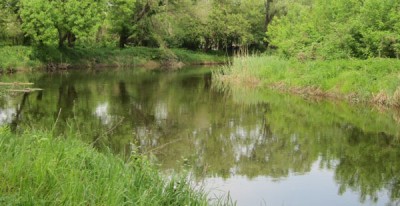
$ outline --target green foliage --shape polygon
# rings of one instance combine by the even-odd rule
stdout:
[[[358,58],[381,57],[399,57],[399,44],[400,40],[398,23],[400,19],[400,2],[391,0],[367,0],[363,1],[353,0],[324,1],[320,0],[311,0],[311,4],[301,3],[294,3],[287,7],[287,15],[282,16],[274,19],[270,26],[267,34],[269,43],[276,47],[283,56],[301,59],[328,59],[349,58],[354,57]]]
[[[194,1],[189,0],[173,1],[137,1],[134,5],[123,0],[115,2],[115,6],[111,6],[109,21],[113,28],[112,30],[117,33],[120,39],[120,47],[127,44],[136,46],[165,47],[182,47],[193,50],[209,50],[213,49],[224,50],[228,49],[232,50],[234,46],[259,45],[263,45],[264,31],[264,18],[263,1],[256,1],[252,2],[244,1],[204,1],[206,0]]]
[[[53,8],[50,2],[43,0],[34,0],[32,1],[21,1],[21,6],[20,15],[23,20],[22,28],[27,35],[31,36],[36,41],[46,43],[55,43],[58,38],[57,28],[54,26],[58,24],[53,20],[55,18],[56,12]]]
[[[210,54],[198,52],[182,49],[172,49],[173,53],[177,56],[178,60],[187,64],[223,64],[227,62],[228,62],[229,58],[220,53],[212,53]]]
[[[171,48],[181,47],[193,50],[218,50],[232,53],[240,47],[262,50],[267,44],[272,48],[278,48],[280,55],[302,59],[337,59],[341,58],[398,57],[400,49],[400,2],[392,0],[340,0],[336,1],[308,0],[297,1],[291,0],[255,0],[251,1],[237,0],[160,0],[99,0],[95,1],[61,0],[52,1],[48,0],[8,0],[0,3],[0,43],[5,44],[28,44],[30,38],[37,44],[58,45],[62,47],[67,40],[69,48],[76,44],[83,45],[118,45],[122,48],[128,45],[137,46]],[[267,30],[267,42],[263,42]]]
[[[111,26],[111,31],[119,35],[120,39],[120,47],[124,47],[127,42],[128,38],[132,35],[136,28],[136,23],[134,17],[137,11],[136,8],[136,0],[110,0],[110,7],[109,11],[110,11],[109,19]]]
[[[193,50],[198,49],[209,50],[213,49],[222,50],[228,50],[232,53],[233,47],[243,47],[255,45],[262,45],[264,20],[265,11],[263,9],[263,1],[216,1],[198,1],[189,12],[193,15],[187,15],[180,18],[178,26],[186,29],[176,34],[177,37],[180,41],[177,46],[182,46]]]
[[[7,7],[0,5],[0,46],[4,45],[5,44],[16,44],[20,43],[20,41],[22,34],[20,23],[17,19],[17,15],[9,10],[8,7]]]
[[[136,0],[112,0],[108,3],[112,4],[110,6],[110,20],[112,23],[113,29],[117,32],[123,31],[122,30],[126,27],[130,27],[135,25],[130,25],[134,22],[131,22],[132,18],[135,13],[135,6]]]
[[[63,1],[59,0],[55,1],[43,0],[22,0],[20,3],[20,7],[19,14],[22,20],[22,28],[25,33],[33,38],[37,42],[41,44],[53,44],[57,43],[62,47],[65,40],[68,40],[69,46],[73,46],[75,39],[79,39],[82,41],[86,41],[94,36],[102,20],[104,6],[102,1],[94,1],[84,0],[86,1],[73,0]]]
[[[0,39],[6,44],[20,44],[28,42],[26,37],[32,38],[36,43],[63,46],[66,40],[71,48],[77,43],[81,45],[112,45],[118,42],[121,48],[127,45],[165,48],[182,47],[193,50],[219,50],[232,52],[240,47],[263,49],[264,32],[267,31],[267,42],[271,48],[277,48],[281,55],[301,59],[338,59],[342,58],[399,57],[400,45],[400,2],[392,0],[348,0],[329,1],[315,0],[294,1],[290,0],[274,1],[268,0],[240,1],[226,0],[200,0],[196,1],[186,0],[155,1],[133,0],[85,1],[71,0],[65,1],[29,0],[7,0],[0,5]]]
[[[0,39],[10,44],[27,44],[29,39],[35,44],[55,45],[64,46],[64,42],[68,42],[68,46],[72,48],[75,44],[84,45],[115,45],[116,41],[121,49],[127,45],[134,46],[159,47],[166,48],[181,47],[193,50],[228,50],[233,51],[235,47],[248,47],[262,49],[266,22],[265,17],[269,11],[271,16],[276,15],[284,7],[279,3],[274,3],[268,12],[264,6],[264,0],[247,1],[219,0],[164,0],[160,1],[152,0],[99,0],[95,1],[61,0],[52,1],[48,0],[8,0],[0,4],[0,15],[4,20],[0,21]],[[10,40],[18,36],[18,41]]]
[[[127,204],[138,205],[207,205],[207,199],[202,191],[194,191],[189,185],[185,178],[173,178],[168,181],[162,178],[156,169],[144,158],[133,154],[128,162],[124,162],[108,152],[101,153],[72,137],[65,139],[56,138],[45,132],[34,131],[17,136],[11,134],[7,129],[1,128],[0,133],[0,158],[2,165],[0,172],[0,191],[1,195],[0,203],[4,204],[25,205],[50,204],[77,205],[123,205]]]
[[[368,101],[372,100],[376,95],[381,94],[388,95],[385,100],[387,104],[392,104],[394,100],[396,91],[400,87],[398,74],[400,70],[400,62],[395,59],[379,59],[357,60],[304,61],[290,60],[284,59],[274,56],[251,56],[249,57],[243,57],[235,58],[233,65],[225,67],[223,70],[224,75],[217,73],[220,80],[224,79],[239,80],[239,82],[248,83],[250,79],[255,79],[267,86],[271,86],[283,84],[285,89],[300,89],[309,88],[320,89],[325,92],[336,95],[340,98],[344,98],[348,95],[355,95],[359,100]]]
[[[2,72],[8,70],[22,69],[31,68],[35,68],[41,66],[41,62],[37,59],[31,58],[32,57],[34,52],[32,48],[20,46],[4,46],[0,48],[0,72]]]

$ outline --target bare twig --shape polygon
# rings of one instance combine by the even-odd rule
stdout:
[[[63,108],[60,108],[55,122],[52,128],[52,130],[53,132],[58,122],[62,109]]]
[[[96,143],[105,135],[108,135],[110,133],[114,130],[120,125],[121,125],[124,119],[124,118],[123,116],[117,124],[116,124],[105,133],[104,134],[104,135],[100,135],[98,138],[91,143],[91,145],[94,145]]]
[[[118,126],[122,124],[122,123],[125,118],[123,116],[117,124],[116,124],[104,134],[107,135],[117,128]]]
[[[154,151],[159,150],[169,145],[180,141],[184,139],[182,138],[178,139],[177,139],[164,144],[152,149],[145,152],[144,153],[144,154],[148,154]]]

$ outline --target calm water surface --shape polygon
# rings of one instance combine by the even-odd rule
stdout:
[[[194,181],[210,190],[210,198],[229,194],[240,205],[400,205],[400,111],[381,111],[372,107],[352,106],[342,103],[306,101],[298,97],[251,89],[222,89],[214,84],[209,68],[190,68],[179,71],[170,72],[128,71],[88,72],[78,71],[56,74],[21,74],[0,77],[0,81],[29,81],[45,91],[28,94],[8,94],[0,97],[0,125],[9,125],[14,131],[22,131],[31,128],[55,128],[55,133],[67,135],[79,129],[84,141],[92,143],[99,148],[110,147],[118,154],[129,154],[133,152],[148,154],[167,173],[189,171]]]

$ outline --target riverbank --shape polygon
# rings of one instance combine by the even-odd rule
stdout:
[[[354,102],[367,102],[380,105],[400,107],[400,61],[396,59],[380,59],[356,60],[307,61],[303,62],[296,60],[288,60],[273,56],[247,56],[235,58],[233,64],[229,66],[224,66],[220,72],[216,72],[215,75],[219,82],[237,85],[260,87],[266,87],[281,91],[293,93],[301,95],[327,98],[338,99],[344,99]]]
[[[13,46],[0,47],[0,72],[11,72],[21,70],[29,70],[42,69],[47,71],[80,68],[92,68],[115,67],[144,67],[148,68],[171,67],[180,67],[184,65],[197,65],[222,64],[226,62],[226,57],[215,54],[209,54],[181,49],[166,49],[139,47],[133,47],[124,49],[112,48],[65,48],[59,49],[55,47],[35,47]]]
[[[0,195],[0,204],[13,205],[141,205],[208,205],[206,194],[201,191],[193,190],[185,178],[167,180],[160,175],[158,170],[142,156],[133,155],[127,163],[110,153],[101,153],[88,145],[74,138],[63,139],[54,137],[50,133],[34,131],[20,135],[13,135],[7,128],[0,128]]]

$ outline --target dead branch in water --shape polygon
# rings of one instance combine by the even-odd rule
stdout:
[[[183,138],[178,138],[180,139],[173,140],[164,144],[154,148],[150,150],[144,152],[143,154],[149,154],[155,151],[162,149],[171,144],[174,144],[175,143],[183,140]]]
[[[18,82],[0,82],[0,86],[24,86],[33,85],[34,83]]]
[[[29,93],[37,91],[43,91],[43,89],[39,88],[28,88],[24,89],[11,89],[6,91],[11,92],[16,92]]]

